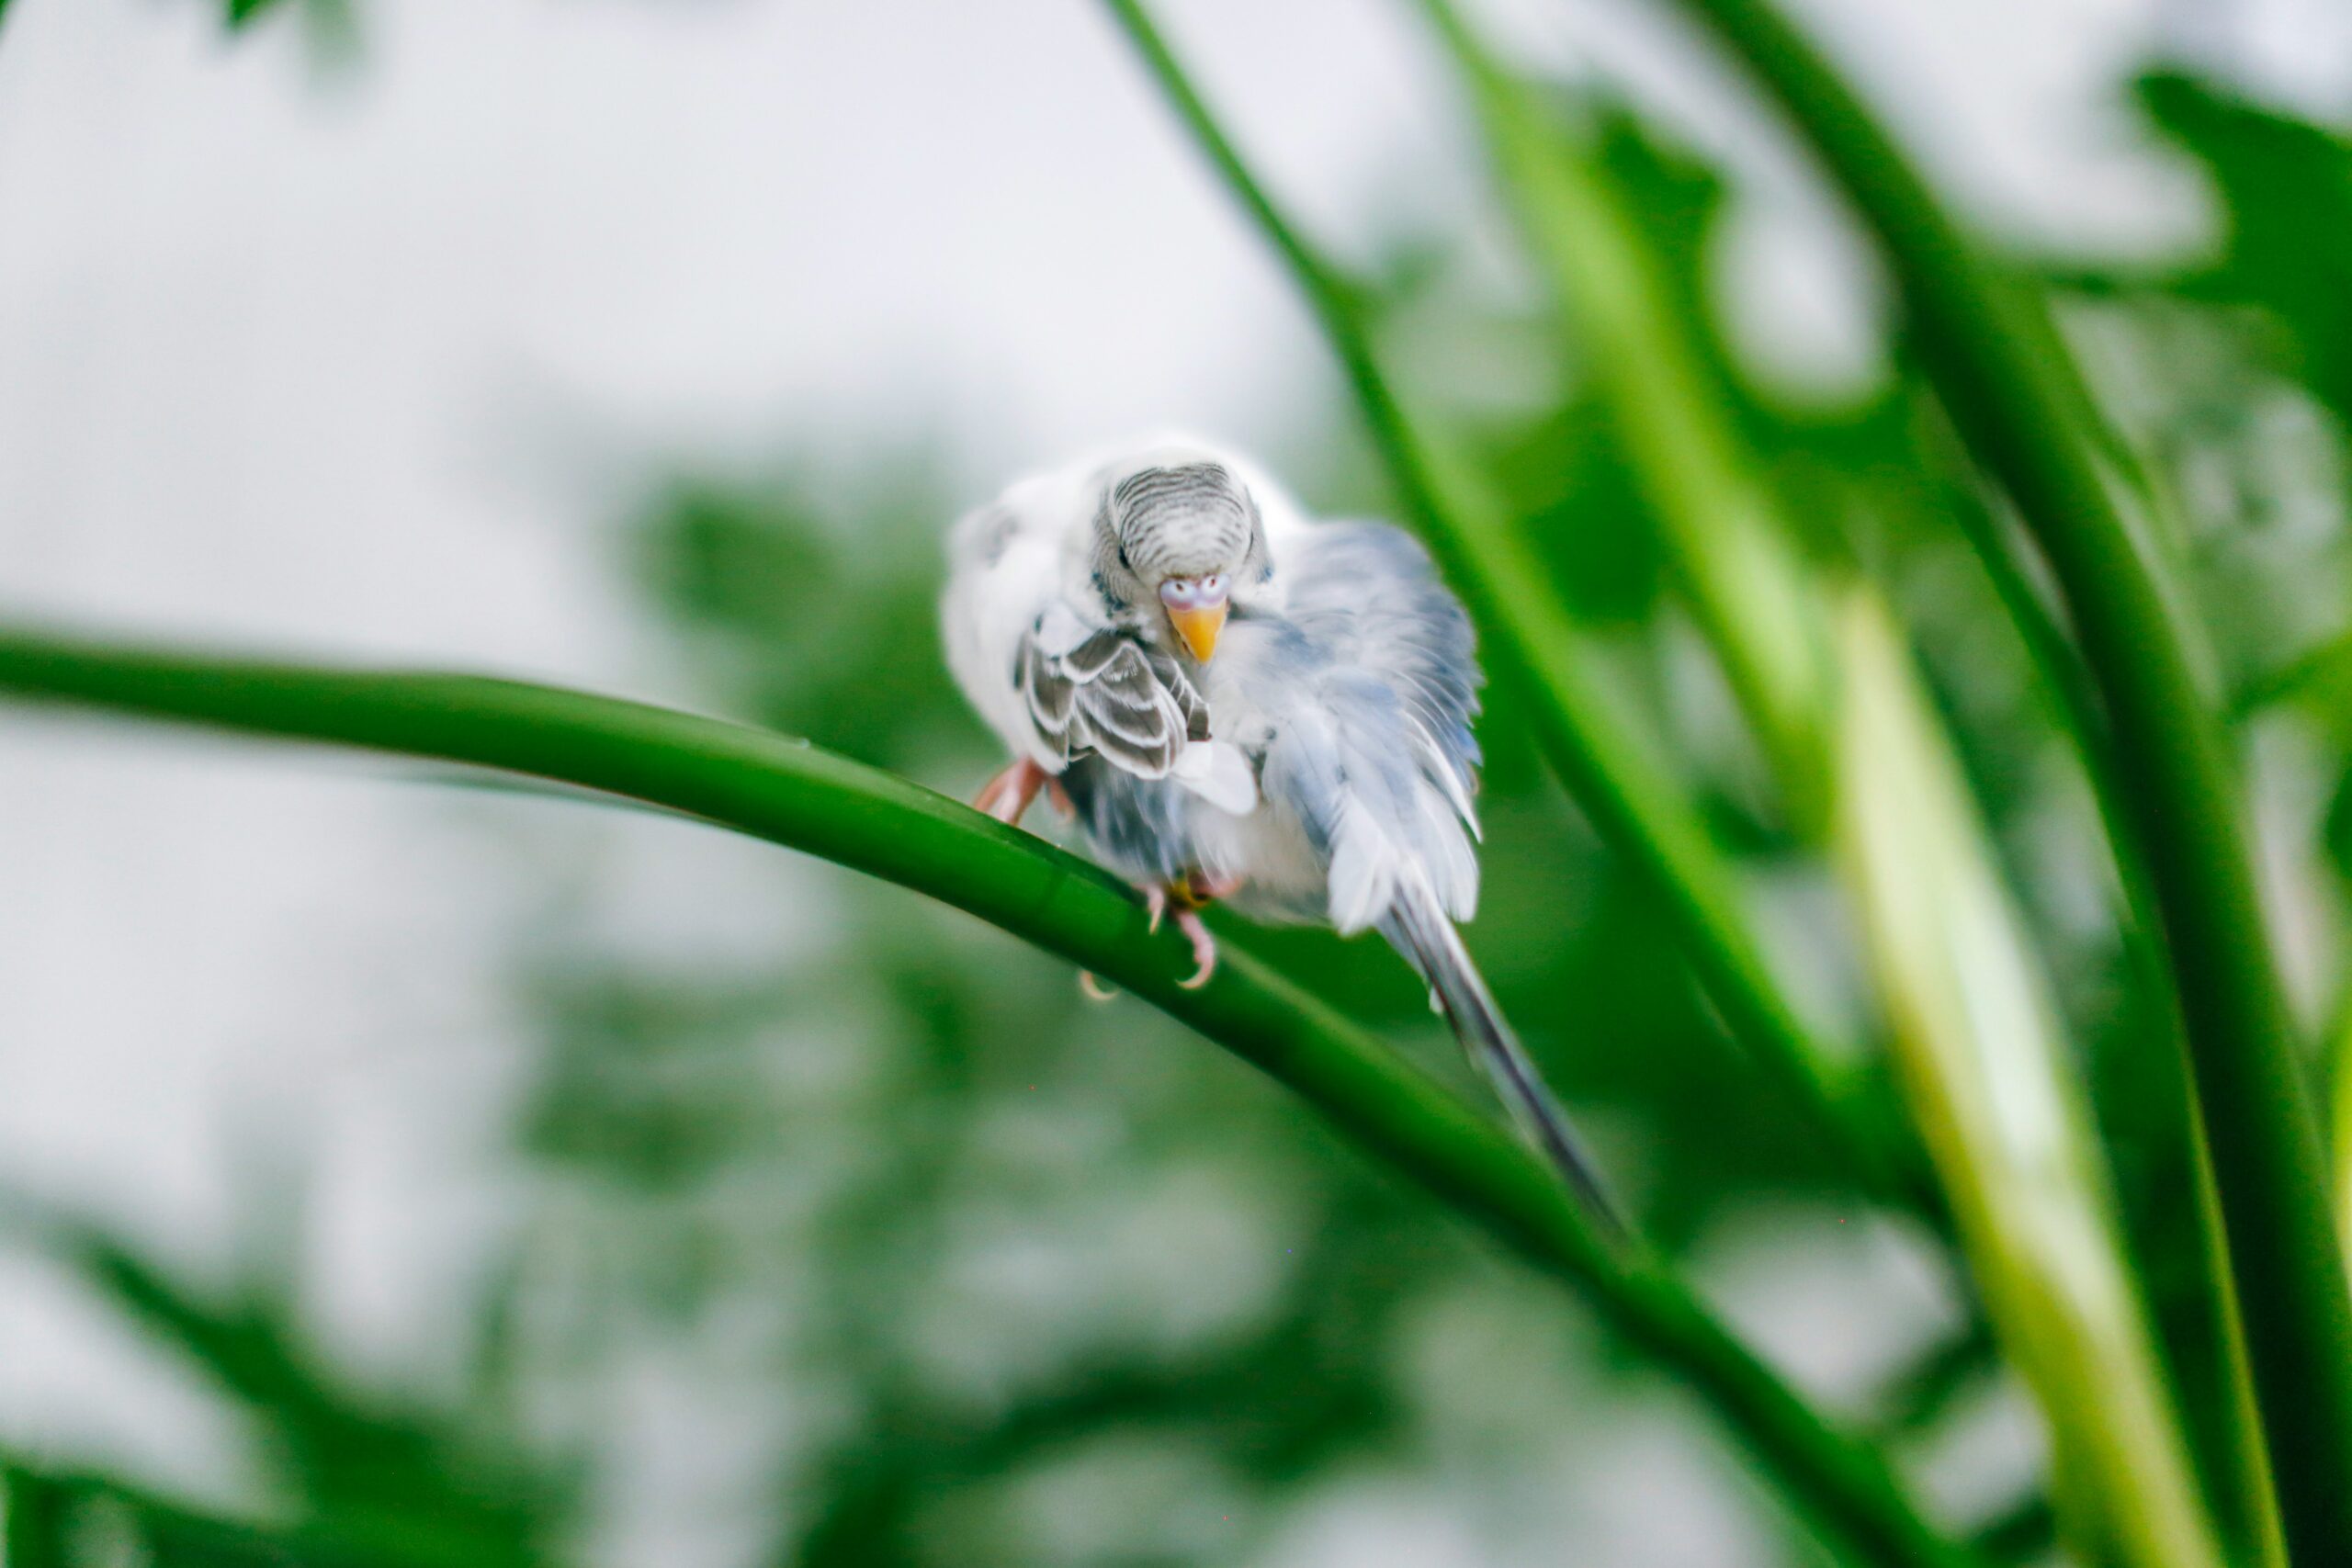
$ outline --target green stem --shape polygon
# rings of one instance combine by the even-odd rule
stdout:
[[[1380,365],[1359,290],[1289,221],[1245,163],[1137,0],[1104,0],[1154,80],[1224,182],[1284,261],[1332,346],[1402,502],[1483,626],[1494,633],[1489,650],[1500,672],[1524,693],[1544,752],[1600,832],[1643,872],[1667,900],[1697,976],[1733,1033],[1849,1161],[1873,1193],[1941,1223],[1939,1201],[1915,1168],[1862,1122],[1834,1080],[1832,1065],[1787,1003],[1745,923],[1733,877],[1678,783],[1596,672],[1577,629],[1544,586],[1545,573],[1510,525],[1507,511],[1468,463],[1435,440],[1408,412]]]
[[[2039,1397],[2051,1427],[2059,1509],[2076,1549],[2099,1541],[2139,1568],[2218,1568],[2223,1559],[2199,1492],[2168,1386],[2118,1233],[2109,1182],[2051,993],[1986,846],[1983,826],[1890,617],[1870,592],[1857,592],[1847,609],[1836,827],[1841,870],[1892,1021],[1895,1061],[1949,1190],[1979,1286],[2014,1365]]]
[[[2211,1344],[2218,1397],[2184,1403],[2216,1412],[2208,1422],[2190,1425],[2199,1441],[2199,1457],[2216,1501],[2235,1500],[2221,1516],[2252,1562],[2271,1568],[2286,1561],[2277,1506],[2210,1155],[2187,1065],[2186,1026],[2164,944],[2162,913],[2145,858],[2136,852],[2130,784],[2093,677],[2080,651],[2029,576],[1994,507],[1973,490],[1954,496],[1950,508],[2027,650],[2029,670],[2080,750],[2122,900],[2119,939],[2126,969],[2147,999],[2156,1026],[2150,1049],[2169,1054],[2157,1069],[2155,1091],[2166,1104],[2167,1128],[2185,1143],[2199,1216],[2194,1236],[2195,1275],[2168,1283],[2148,1280],[2151,1303],[2166,1321],[2194,1318],[2194,1333]]]
[[[1792,546],[1793,533],[1745,434],[1726,413],[1717,374],[1664,282],[1666,268],[1620,183],[1553,109],[1490,53],[1451,0],[1418,0],[1460,70],[1528,248],[1591,352],[1594,378],[1701,619],[1777,770],[1793,818],[1815,838],[1855,822],[1856,800],[1905,763],[1931,784],[1894,792],[1898,832],[1846,833],[1837,866],[1870,942],[1915,1116],[1927,1134],[1984,1293],[2052,1423],[2054,1441],[2100,1478],[2101,1507],[2071,1509],[2076,1537],[2106,1532],[2138,1563],[2210,1564],[2219,1560],[2154,1341],[2132,1288],[2108,1179],[2055,1010],[2039,1006],[1985,1032],[1951,991],[2043,996],[2046,983],[2004,890],[1985,831],[1969,806],[1950,739],[1915,690],[1906,655],[1873,594],[1855,591],[1856,619],[1873,635],[1848,637],[1835,658],[1817,642],[1827,592]],[[2060,685],[2061,716],[2080,726],[2102,810],[2112,807],[2103,721],[2082,682]],[[1987,1200],[1996,1194],[2068,1219],[2064,1247],[2035,1245],[2038,1228]],[[1917,906],[1887,889],[1922,883],[1934,848],[1955,896]],[[1860,747],[1830,745],[1857,717],[1834,709],[1871,706],[1871,732]],[[2007,596],[2028,589],[2006,551],[1988,560]],[[2056,634],[2031,600],[2016,605],[2029,637]],[[2035,1140],[2013,1113],[2028,1103],[2054,1111]],[[2055,675],[2073,650],[2062,641],[2029,649]],[[1969,955],[1962,971],[1917,960],[1919,951]],[[1883,924],[1905,909],[1917,924],[1905,942]],[[2030,1142],[2041,1160],[2029,1172],[2017,1151]],[[1997,1067],[2004,1093],[1987,1100],[1984,1083]],[[2133,953],[2153,950],[2126,919]],[[1989,509],[1961,507],[1990,529]],[[2170,995],[2156,956],[2156,994]]]
[[[0,1568],[66,1568],[69,1516],[72,1498],[69,1490],[51,1478],[0,1458],[0,1507],[5,1507],[5,1525],[0,1525]]]
[[[2178,992],[2189,1061],[2221,1203],[2287,1543],[2299,1563],[2352,1562],[2352,1300],[2334,1242],[2317,1122],[2268,942],[2232,762],[2161,586],[2080,429],[2081,398],[2070,367],[2041,309],[1984,259],[1848,84],[1766,0],[1679,0],[1746,62],[1874,231],[1900,288],[1922,359],[1974,457],[2007,489],[2056,577],[2112,727],[2119,764],[2135,783],[2127,801],[2133,840],[2116,852],[2145,859]]]
[[[2331,1198],[2334,1202],[2341,1248],[2348,1265],[2352,1265],[2352,973],[2339,982],[2328,1016],[2324,1064],[2330,1115],[2328,1127],[2331,1170]],[[2346,968],[2339,955],[2339,971]]]
[[[1572,142],[1554,115],[1493,58],[1449,0],[1418,1],[1462,74],[1495,166],[1497,180],[1556,300],[1589,348],[1590,371],[1700,623],[1780,778],[1790,814],[1807,837],[1818,837],[1826,805],[1823,766],[1832,685],[1819,604],[1742,434],[1721,411],[1722,389],[1679,313],[1627,199],[1598,159]]]
[[[1231,955],[1206,987],[1184,989],[1188,955],[1172,931],[1152,932],[1133,892],[1108,874],[1038,840],[908,783],[767,731],[578,692],[473,676],[344,671],[0,631],[0,693],[215,728],[490,768],[623,796],[809,852],[938,898],[1102,976],[1216,1042],[1300,1095],[1351,1143],[1405,1173],[1588,1298],[1611,1324],[1707,1398],[1807,1517],[1865,1562],[1960,1568],[1973,1561],[1916,1516],[1873,1449],[1830,1426],[1733,1337],[1654,1258],[1623,1253],[1601,1236],[1548,1170],[1500,1129],[1326,1007],[1241,954]]]

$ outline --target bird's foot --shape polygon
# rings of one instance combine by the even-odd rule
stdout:
[[[1175,922],[1190,942],[1196,967],[1193,975],[1178,984],[1184,989],[1197,989],[1206,985],[1215,974],[1217,959],[1216,943],[1195,908],[1179,908],[1175,913]]]
[[[1217,953],[1216,942],[1198,912],[1213,901],[1232,896],[1243,886],[1244,878],[1193,871],[1184,874],[1172,884],[1147,884],[1140,888],[1148,913],[1148,929],[1155,933],[1171,910],[1176,923],[1192,945],[1196,971],[1180,985],[1191,990],[1204,986],[1215,974]]]
[[[1197,989],[1206,985],[1213,976],[1217,964],[1217,945],[1199,914],[1200,909],[1217,898],[1229,897],[1243,886],[1243,878],[1213,876],[1204,873],[1188,873],[1172,884],[1152,883],[1136,885],[1148,912],[1148,931],[1155,934],[1172,911],[1176,927],[1186,936],[1193,954],[1195,972],[1179,984],[1185,989]],[[1090,972],[1080,971],[1080,988],[1091,1000],[1110,1001],[1116,994]]]
[[[974,808],[1008,825],[1017,825],[1041,789],[1047,785],[1051,776],[1032,759],[1023,758],[1013,761],[989,781],[972,801]],[[1053,785],[1057,806],[1067,807],[1067,797],[1057,784]]]

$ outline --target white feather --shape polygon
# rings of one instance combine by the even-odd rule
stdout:
[[[1424,726],[1417,722],[1412,726],[1415,746],[1420,750],[1423,772],[1443,790],[1455,813],[1475,841],[1483,842],[1483,831],[1468,792],[1453,764]]]
[[[1249,815],[1259,804],[1260,796],[1256,775],[1249,761],[1238,747],[1224,741],[1190,742],[1179,755],[1170,775],[1216,808],[1236,817]]]
[[[1450,803],[1436,790],[1424,788],[1417,792],[1416,803],[1422,821],[1418,840],[1429,852],[1425,870],[1431,890],[1448,914],[1456,921],[1467,921],[1475,916],[1479,885],[1479,869],[1461,819],[1450,809]]]
[[[1386,914],[1395,897],[1400,856],[1367,809],[1351,798],[1343,804],[1332,848],[1329,879],[1329,914],[1332,924],[1341,935],[1352,935],[1370,927]]]
[[[1012,487],[994,503],[967,514],[954,527],[949,543],[950,576],[941,604],[943,636],[949,669],[975,709],[1012,754],[1027,757],[1057,773],[1066,764],[1039,737],[1014,675],[1022,640],[1050,609],[1054,626],[1075,645],[1088,631],[1085,609],[1059,592],[1067,519],[1079,507],[1080,485],[1067,472],[1041,476]]]

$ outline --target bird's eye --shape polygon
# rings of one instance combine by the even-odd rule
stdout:
[[[1212,574],[1201,580],[1200,586],[1204,592],[1214,593],[1223,587],[1223,577],[1217,574]]]

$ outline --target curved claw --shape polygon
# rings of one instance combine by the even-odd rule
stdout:
[[[1179,908],[1175,917],[1178,927],[1190,941],[1196,965],[1194,975],[1178,983],[1184,989],[1197,989],[1206,985],[1212,977],[1216,967],[1217,951],[1215,940],[1195,910]]]
[[[1165,887],[1156,884],[1145,886],[1142,890],[1148,913],[1148,932],[1156,934],[1170,907],[1170,895]]]
[[[1082,995],[1088,999],[1096,1002],[1109,1002],[1116,999],[1118,993],[1115,989],[1106,986],[1090,971],[1080,970],[1079,974],[1079,986]]]

